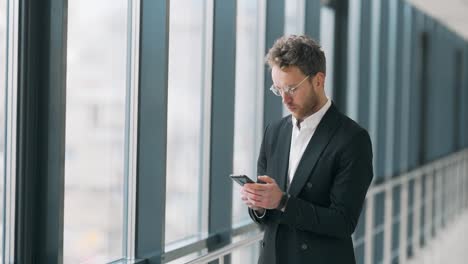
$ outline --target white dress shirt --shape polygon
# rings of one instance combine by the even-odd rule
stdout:
[[[323,117],[331,105],[331,101],[328,99],[325,105],[318,111],[302,120],[298,126],[298,121],[293,115],[292,120],[293,125],[292,132],[290,150],[288,172],[288,187],[292,181],[300,161],[305,150],[310,140],[314,134],[317,127]]]

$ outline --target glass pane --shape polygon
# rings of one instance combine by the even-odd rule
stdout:
[[[322,6],[321,9],[320,34],[321,45],[326,57],[326,68],[325,91],[327,96],[331,99],[333,99],[333,77],[334,45],[335,23],[335,10],[326,6]]]
[[[6,23],[7,25],[7,16],[6,1],[0,1],[0,205],[4,205],[3,201],[4,193],[4,160],[5,138],[5,131],[4,127],[5,121],[5,108],[6,74],[6,51],[7,53],[6,46],[7,40],[6,36],[7,30]],[[3,237],[3,221],[4,207],[0,206],[0,237]],[[3,239],[0,239],[0,259],[4,258],[3,257]]]
[[[127,0],[69,0],[68,5],[68,42],[66,134],[64,247],[64,263],[105,263],[122,257],[123,253],[124,163],[126,83],[127,31]]]
[[[258,113],[256,113],[259,91],[263,88],[257,86],[258,82],[257,77],[262,73],[258,73],[259,56],[258,51],[260,30],[259,27],[258,6],[257,1],[247,0],[237,0],[237,7],[236,73],[235,110],[234,152],[233,171],[236,174],[243,174],[248,175],[251,179],[256,179],[256,165],[257,155],[260,143],[257,139],[258,131],[261,125],[257,120]],[[240,185],[233,183],[233,225],[236,225],[245,220],[249,219],[246,207],[241,200],[239,195]]]
[[[205,1],[197,0],[171,0],[170,13],[168,87],[167,171],[166,200],[166,231],[165,240],[166,244],[190,238],[199,237],[202,229],[202,219],[201,208],[203,167],[202,162],[204,154],[204,144],[209,143],[204,141],[204,118],[203,111],[204,105],[203,101],[205,89],[203,82],[204,52]]]
[[[235,249],[231,254],[231,263],[253,264],[258,263],[259,254],[260,248],[260,242],[255,242],[252,244],[239,248]],[[233,239],[233,243],[235,243],[241,240],[247,239],[247,238],[253,234],[249,234],[242,235],[238,237]]]
[[[285,35],[289,35],[293,34],[296,35],[300,35],[304,34],[305,20],[305,0],[285,0],[285,20],[284,31]],[[290,113],[286,106],[283,103],[282,110],[283,116],[289,115]],[[267,76],[270,78],[272,77]]]
[[[292,34],[299,35],[304,34],[305,8],[305,0],[285,0],[285,26],[284,33],[287,35]]]

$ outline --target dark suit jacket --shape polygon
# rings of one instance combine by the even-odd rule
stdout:
[[[267,210],[265,216],[260,219],[249,208],[249,213],[252,219],[263,227],[265,232],[261,247],[259,264],[293,264],[297,263],[318,264],[342,264],[355,263],[354,250],[351,236],[357,224],[365,197],[373,176],[371,142],[368,133],[355,122],[338,111],[333,103],[319,124],[305,151],[289,188],[290,199],[284,212],[277,210]],[[284,190],[286,185],[292,127],[291,115],[266,127],[258,161],[258,175],[267,175],[275,179],[279,186]]]

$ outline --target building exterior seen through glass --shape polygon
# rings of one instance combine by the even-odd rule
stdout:
[[[120,259],[123,254],[124,182],[125,106],[126,98],[127,36],[127,0],[106,0],[102,1],[80,0],[68,1],[67,92],[65,182],[64,235],[64,263],[105,263]]]
[[[205,95],[208,90],[206,84],[211,81],[204,79],[205,58],[204,53],[205,44],[206,24],[205,7],[206,1],[196,0],[177,0],[170,2],[169,41],[168,90],[167,158],[165,243],[169,244],[188,239],[198,239],[202,234],[202,193],[207,191],[202,183],[202,179],[207,176],[207,169],[204,165],[204,158],[209,150],[202,147],[207,144],[205,136],[209,131],[203,124],[206,117],[204,107],[207,102],[203,102]]]
[[[6,58],[7,50],[6,46],[7,42],[7,10],[6,1],[0,1],[0,205],[4,205],[4,174],[5,142],[5,130],[4,126],[5,122],[5,92],[7,88],[6,85],[6,70],[7,62]],[[3,232],[4,206],[0,206],[0,237],[3,237]],[[3,256],[3,239],[0,239],[0,260]]]

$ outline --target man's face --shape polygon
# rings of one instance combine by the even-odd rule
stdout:
[[[298,119],[303,119],[319,110],[318,108],[319,104],[319,99],[317,93],[317,87],[313,84],[317,83],[318,74],[315,76],[311,76],[306,80],[295,90],[293,96],[286,93],[281,94],[283,103],[294,117]],[[300,83],[307,76],[302,73],[298,67],[292,66],[281,69],[277,66],[273,66],[272,71],[272,79],[275,86],[281,89],[287,86],[290,87],[294,87]]]

